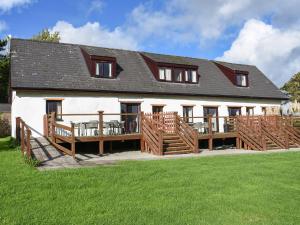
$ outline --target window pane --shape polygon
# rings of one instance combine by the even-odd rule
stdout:
[[[244,75],[239,74],[239,75],[236,76],[237,85],[242,86],[246,86],[247,84],[246,80],[246,76]]]
[[[165,69],[166,75],[166,79],[167,81],[171,81],[172,79],[172,74],[171,69]]]
[[[46,113],[48,114],[52,114],[50,113],[55,112],[56,114],[56,119],[61,119],[61,115],[60,115],[62,112],[62,101],[47,100],[46,103]]]
[[[186,73],[185,81],[190,82],[192,82],[192,71],[191,70],[187,70]]]
[[[241,84],[242,82],[242,86],[246,86],[246,76],[241,76],[242,80]]]
[[[182,70],[178,69],[174,69],[174,71],[175,81],[180,82],[182,82],[182,73],[183,75]]]
[[[110,63],[102,63],[103,67],[103,72],[102,76],[105,77],[110,77]]]
[[[100,73],[100,64],[98,63],[96,63],[96,75],[98,75],[99,77]]]
[[[197,81],[197,75],[196,71],[192,71],[192,82],[196,83]]]
[[[164,80],[165,80],[165,70],[163,69],[159,69],[159,79]]]
[[[190,123],[194,122],[193,121],[193,107],[191,106],[183,106],[183,115],[185,122]]]

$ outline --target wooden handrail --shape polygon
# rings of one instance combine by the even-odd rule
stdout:
[[[158,155],[162,155],[163,153],[163,138],[162,131],[158,129],[156,125],[148,118],[142,114],[141,117],[142,125],[142,129],[143,139],[145,143],[145,147],[146,151],[152,152],[154,154]]]
[[[21,150],[22,154],[26,156],[28,158],[32,158],[32,151],[31,140],[32,132],[29,126],[19,117],[17,117],[16,120],[16,130],[17,134],[16,136],[20,138],[21,146]]]
[[[71,127],[61,124],[57,123],[55,119],[55,112],[52,112],[50,118],[50,136],[49,141],[57,148],[62,151],[66,154],[73,156],[75,159],[75,144],[76,142],[75,137],[74,124],[71,124]],[[70,144],[71,145],[71,149],[69,149],[57,143],[57,140],[61,140]],[[60,134],[57,133],[58,130],[60,130]],[[68,135],[63,135],[66,134]]]
[[[198,148],[198,134],[196,130],[195,130],[183,120],[180,116],[176,115],[176,132],[186,144],[190,147],[192,151],[196,153],[199,151]]]

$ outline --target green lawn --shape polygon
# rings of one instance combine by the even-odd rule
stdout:
[[[19,150],[9,149],[8,138],[0,140],[0,224],[114,224],[118,225],[129,224],[141,225],[145,224],[180,225],[189,224],[193,225],[204,224],[218,225],[223,224],[233,225],[238,224],[300,224],[300,153],[284,153],[198,158],[152,161],[124,162],[116,165],[91,168],[58,170],[54,171],[40,172],[24,163]]]

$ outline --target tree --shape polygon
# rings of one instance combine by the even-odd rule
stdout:
[[[0,102],[8,103],[9,89],[9,70],[10,60],[9,56],[6,52],[5,49],[7,45],[7,39],[2,39],[4,40],[0,40]]]
[[[34,40],[46,41],[55,42],[59,42],[60,40],[59,32],[49,33],[51,32],[47,29],[43,29],[41,32],[36,35],[35,35],[31,38]]]
[[[296,101],[300,102],[300,72],[299,72],[293,76],[281,89],[287,92],[290,94],[292,102],[293,101],[297,100]]]

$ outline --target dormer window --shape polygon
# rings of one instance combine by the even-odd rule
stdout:
[[[159,79],[162,80],[168,81],[172,81],[172,70],[169,68],[159,68]]]
[[[145,55],[146,54],[141,54],[149,68],[153,74],[156,80],[163,82],[185,83],[196,84],[199,82],[198,65],[191,64],[190,62],[186,61],[187,62],[182,61],[178,63],[178,58],[174,59],[174,63],[170,62],[173,60],[168,60],[168,62],[164,61],[156,61],[156,59],[154,59]]]
[[[111,78],[112,76],[112,63],[110,62],[96,62],[95,65],[96,66],[95,71],[95,75],[98,77]]]
[[[198,81],[198,75],[196,70],[192,70],[188,69],[173,67],[174,68],[160,67],[159,70],[158,78],[160,81],[164,81],[182,83],[197,83]]]
[[[246,87],[247,85],[247,75],[243,74],[236,74],[236,84],[237,86]]]
[[[175,82],[183,82],[184,78],[183,79],[184,70],[176,68],[174,70],[174,78]]]
[[[197,81],[197,72],[194,70],[189,70],[185,71],[185,81],[191,83],[196,83]]]

